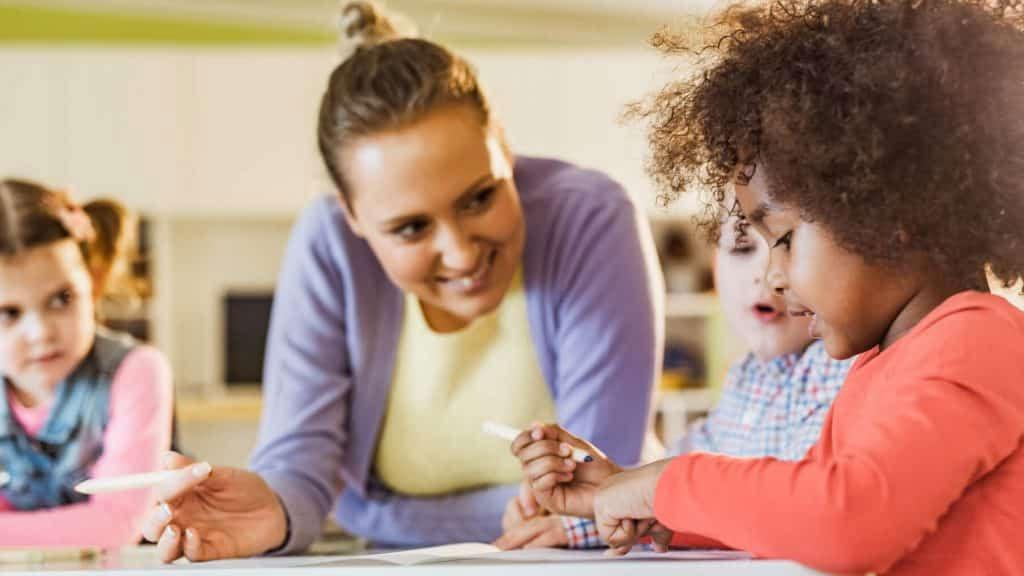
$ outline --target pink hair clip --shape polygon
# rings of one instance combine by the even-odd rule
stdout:
[[[75,240],[79,242],[87,242],[95,239],[95,230],[90,219],[83,209],[77,205],[69,205],[60,210],[57,215],[63,225]]]

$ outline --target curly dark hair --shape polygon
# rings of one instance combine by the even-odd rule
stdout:
[[[669,84],[627,114],[648,121],[651,155],[647,165],[666,202],[687,190],[703,190],[706,209],[700,223],[715,234],[726,193],[739,165],[764,165],[772,198],[801,210],[801,216],[825,226],[839,245],[873,262],[897,264],[909,253],[925,253],[946,276],[968,287],[983,288],[985,265],[1008,286],[1024,274],[1024,4],[1019,0],[772,0],[769,5],[729,7],[716,22],[712,45],[663,30],[651,42],[666,54],[695,56],[702,65],[694,75]]]

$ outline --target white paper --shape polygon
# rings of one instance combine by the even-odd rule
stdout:
[[[588,550],[577,550],[549,548],[503,551],[489,544],[477,543],[461,543],[450,545],[393,552],[347,556],[323,557],[302,565],[309,566],[343,565],[352,562],[378,561],[406,566],[463,560],[482,560],[489,563],[552,563],[599,562],[624,560],[637,561],[702,561],[725,560],[749,560],[751,556],[744,552],[724,550],[674,550],[663,554],[638,547],[625,556],[607,556],[604,549]]]
[[[745,552],[722,550],[675,550],[665,553],[658,553],[638,547],[625,556],[607,556],[604,549],[578,550],[547,548],[504,551],[492,545],[480,543],[460,543],[451,545],[367,554],[311,557],[304,556],[240,559],[191,564],[191,568],[276,568],[342,566],[350,563],[381,562],[403,566],[408,566],[464,560],[479,560],[489,563],[554,563],[636,561],[685,561],[750,560],[751,556]]]
[[[373,561],[385,562],[397,565],[408,566],[464,559],[470,559],[493,555],[502,552],[499,548],[488,544],[478,543],[460,543],[448,545],[389,552],[326,557],[321,557],[302,564],[304,566],[317,566],[342,565],[347,563]]]
[[[638,547],[625,556],[607,556],[604,549],[580,550],[553,548],[543,548],[506,551],[486,556],[488,561],[518,562],[531,563],[614,561],[618,560],[685,561],[732,560],[748,560],[752,558],[748,553],[728,550],[672,550],[663,554]]]

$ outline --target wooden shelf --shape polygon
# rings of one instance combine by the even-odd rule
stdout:
[[[667,293],[665,303],[665,318],[705,318],[711,316],[717,311],[718,303],[717,295],[713,292],[703,293]]]
[[[187,396],[178,399],[176,403],[176,414],[179,422],[222,422],[259,421],[261,415],[262,399],[258,387],[250,390],[238,391],[230,391],[222,396],[208,397]]]
[[[660,390],[658,398],[658,410],[662,412],[694,414],[709,412],[716,402],[716,398],[713,390],[706,388],[691,388],[678,390]]]

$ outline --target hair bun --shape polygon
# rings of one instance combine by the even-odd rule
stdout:
[[[407,36],[413,36],[415,31],[405,22],[397,22],[394,16],[386,13],[376,3],[366,0],[343,2],[338,23],[342,57],[347,58],[358,48],[371,46]]]

